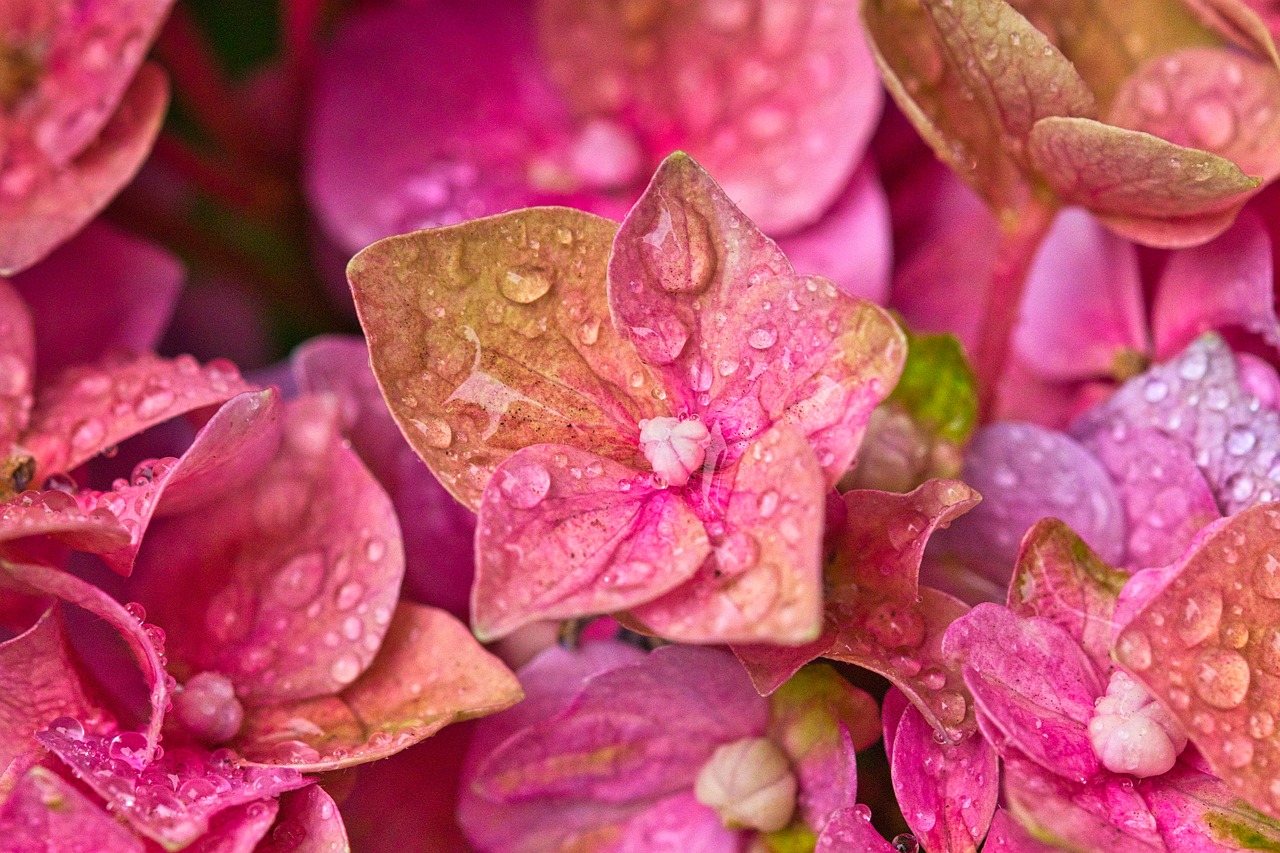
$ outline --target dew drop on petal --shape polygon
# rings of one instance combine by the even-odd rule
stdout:
[[[446,449],[452,444],[453,436],[451,428],[442,418],[430,417],[419,420],[415,419],[411,422],[417,432],[422,436],[425,443],[430,447],[441,450]]]
[[[1222,595],[1215,590],[1207,589],[1188,595],[1181,605],[1177,630],[1179,637],[1188,647],[1196,645],[1216,635],[1219,629],[1223,606]]]
[[[1280,558],[1268,553],[1262,556],[1254,571],[1254,587],[1260,596],[1270,599],[1280,599]]]
[[[1146,634],[1136,629],[1131,628],[1124,631],[1117,641],[1116,652],[1121,662],[1129,668],[1139,672],[1144,671],[1152,665],[1152,649]]]
[[[344,685],[351,683],[358,675],[360,671],[360,660],[353,654],[346,654],[336,659],[330,667],[330,676],[338,683]]]
[[[499,290],[506,299],[519,304],[529,304],[544,296],[551,288],[553,277],[549,270],[536,266],[521,266],[510,269],[499,281]]]
[[[779,502],[779,496],[777,492],[773,490],[768,490],[760,495],[758,502],[758,509],[760,517],[764,519],[768,519],[776,512]]]
[[[1229,710],[1237,707],[1244,701],[1250,682],[1250,671],[1248,663],[1238,652],[1229,649],[1209,648],[1199,654],[1194,675],[1194,689],[1201,699],[1214,708]]]
[[[548,493],[551,485],[550,473],[543,465],[534,462],[510,466],[498,474],[500,479],[499,490],[509,503],[520,509],[530,509],[541,503]]]
[[[85,735],[85,730],[80,721],[72,717],[65,716],[61,716],[54,719],[49,725],[49,729],[73,741],[82,741]]]
[[[752,330],[748,335],[748,344],[753,348],[759,350],[766,350],[773,346],[776,342],[777,338],[777,334],[774,329],[767,327],[759,327]]]

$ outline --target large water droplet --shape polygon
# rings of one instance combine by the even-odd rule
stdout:
[[[538,505],[548,494],[551,483],[550,472],[542,465],[535,462],[527,462],[510,466],[498,474],[500,478],[499,488],[503,496],[514,506],[521,509],[530,509]]]
[[[1197,590],[1186,597],[1181,607],[1177,629],[1180,639],[1188,646],[1193,646],[1216,635],[1219,628],[1223,605],[1221,594],[1214,590]]]
[[[1189,119],[1192,134],[1202,148],[1215,152],[1219,152],[1234,140],[1237,132],[1236,116],[1229,105],[1215,96],[1201,100],[1191,108]]]
[[[319,592],[324,582],[326,563],[324,556],[318,550],[299,555],[288,562],[271,580],[269,589],[271,597],[286,608],[300,608],[314,599]]]
[[[108,748],[108,755],[112,758],[123,761],[136,770],[142,770],[147,764],[146,754],[147,738],[139,732],[127,731],[119,734],[112,739]]]
[[[451,427],[442,419],[435,417],[429,417],[421,420],[411,420],[412,424],[428,446],[437,449],[447,449],[452,444],[453,436]]]
[[[330,674],[333,679],[340,684],[345,685],[353,681],[359,674],[361,666],[358,658],[353,654],[346,654],[336,659],[330,666]]]
[[[1229,649],[1209,648],[1199,654],[1194,675],[1194,688],[1199,697],[1212,707],[1224,710],[1234,709],[1244,701],[1250,682],[1250,671],[1248,663],[1238,652]]]
[[[503,296],[509,300],[521,304],[528,304],[537,300],[547,293],[551,287],[553,279],[552,274],[542,267],[528,265],[510,268],[500,280],[499,289]]]
[[[1254,577],[1254,585],[1259,595],[1269,599],[1280,599],[1280,559],[1268,552],[1261,559],[1255,568]]]
[[[85,730],[80,721],[72,717],[65,716],[61,716],[54,719],[49,725],[50,731],[57,733],[73,741],[82,741],[85,735]]]
[[[944,724],[952,726],[959,725],[965,718],[967,711],[967,705],[965,697],[960,692],[952,690],[944,690],[937,693],[935,699],[935,709],[939,718]]]
[[[1133,628],[1128,628],[1122,633],[1117,642],[1116,651],[1121,663],[1133,670],[1139,672],[1144,671],[1152,665],[1152,649],[1148,637],[1142,632]]]
[[[776,342],[777,338],[777,334],[775,330],[769,327],[758,327],[750,332],[748,336],[748,344],[753,348],[759,350],[764,350],[773,346]]]
[[[875,608],[866,620],[866,628],[879,643],[886,648],[909,647],[916,647],[923,641],[925,629],[923,618],[913,609],[901,606],[893,602],[884,602]]]
[[[758,511],[761,518],[766,519],[770,518],[777,510],[780,498],[778,493],[773,490],[768,490],[760,495],[758,502]]]

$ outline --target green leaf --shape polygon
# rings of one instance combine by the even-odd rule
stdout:
[[[975,376],[958,340],[951,334],[930,334],[916,335],[908,332],[908,354],[900,381],[887,402],[902,407],[919,424],[925,427],[934,437],[962,446],[967,443],[977,423],[977,389]]]

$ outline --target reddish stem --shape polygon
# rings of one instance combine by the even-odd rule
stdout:
[[[982,421],[990,420],[998,401],[999,387],[1007,366],[1013,333],[1019,314],[1026,282],[1031,265],[1056,213],[1056,206],[1037,200],[1033,200],[1003,223],[980,326],[975,358],[975,368],[979,381],[979,414]]]

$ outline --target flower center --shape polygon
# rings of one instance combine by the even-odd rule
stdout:
[[[1105,695],[1095,702],[1095,715],[1089,722],[1088,733],[1096,755],[1108,770],[1142,778],[1163,774],[1171,768],[1187,743],[1187,735],[1170,713],[1147,693],[1143,687],[1124,672],[1118,671],[1112,675]]]
[[[697,418],[684,420],[664,416],[640,421],[640,446],[654,473],[668,485],[681,486],[687,483],[694,471],[702,467],[711,438],[707,427]]]
[[[735,830],[748,829],[771,832],[784,828],[790,821],[796,804],[797,783],[786,756],[772,740],[764,737],[748,737],[719,747],[700,770],[695,783],[695,796],[698,801],[717,812],[726,828]]]
[[[201,672],[187,681],[181,690],[174,694],[173,709],[180,721],[197,740],[210,745],[219,744],[229,740],[237,734],[243,721],[244,711],[235,694],[234,686],[230,680],[217,672]]]

